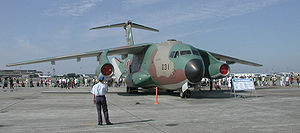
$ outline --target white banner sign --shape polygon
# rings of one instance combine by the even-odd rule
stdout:
[[[255,88],[254,84],[253,79],[235,79],[231,80],[233,81],[233,86],[234,90],[255,90]]]

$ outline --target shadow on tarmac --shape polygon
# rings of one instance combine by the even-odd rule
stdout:
[[[226,90],[217,90],[211,91],[207,90],[203,90],[201,91],[191,91],[191,98],[196,99],[201,99],[205,98],[217,99],[229,98],[233,98],[234,96],[230,91]],[[143,91],[139,90],[139,92],[134,94],[132,94],[124,92],[118,92],[117,94],[121,96],[140,96],[151,95],[155,96],[155,91],[153,90],[149,90]],[[159,90],[158,93],[158,95],[167,95],[179,97],[179,92],[169,92],[165,90]],[[239,93],[238,95],[240,95]]]
[[[122,122],[113,122],[114,125],[125,124],[135,123],[139,123],[142,122],[140,123],[144,122],[148,122],[153,121],[155,120],[149,119],[147,120],[134,121]]]

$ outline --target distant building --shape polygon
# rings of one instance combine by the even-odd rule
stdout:
[[[7,77],[22,77],[26,78],[27,77],[31,78],[40,77],[38,76],[43,75],[43,72],[42,71],[32,70],[0,70],[0,78]]]
[[[231,76],[236,77],[253,77],[266,76],[264,77],[269,76],[265,73],[231,73]]]

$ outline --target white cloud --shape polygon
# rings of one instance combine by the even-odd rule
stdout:
[[[90,9],[96,6],[98,3],[104,1],[102,0],[80,0],[78,1],[72,0],[70,1],[64,1],[58,2],[55,8],[56,9],[49,9],[44,11],[43,14],[44,15],[51,15],[49,16],[56,15],[63,15],[80,16],[82,15]]]
[[[130,8],[134,8],[144,6],[149,5],[163,1],[161,0],[123,0],[122,3],[123,8],[127,8],[126,9]]]
[[[141,17],[148,18],[145,20],[151,22],[160,27],[175,24],[180,24],[180,23],[196,21],[200,22],[206,20],[219,20],[242,15],[257,11],[280,1],[281,0],[228,0],[224,1],[202,1],[190,2],[187,4],[184,2],[180,2],[160,10],[154,10],[146,14],[142,12],[138,15]]]
[[[163,28],[177,27],[182,29],[186,25],[190,23],[195,24],[201,24],[201,22],[213,22],[217,21],[247,14],[261,10],[267,7],[278,3],[284,0],[225,0],[227,1],[211,0],[183,1],[175,0],[171,2],[166,1],[152,0],[124,0],[118,5],[124,8],[120,8],[117,12],[113,11],[106,11],[99,18],[88,24],[91,27],[104,25],[124,22],[128,20],[131,20],[137,23],[144,24],[148,26],[161,29],[163,33]],[[198,31],[198,28],[190,29],[184,30],[186,29],[181,30],[182,34],[178,35],[178,32],[171,33],[165,34],[161,33],[159,36],[155,36],[156,40],[160,38],[169,38],[169,36],[176,37],[184,37],[192,34],[196,34],[202,32],[211,32],[225,29],[221,28],[212,28],[206,27]],[[84,39],[91,40],[104,36],[97,32],[90,33],[90,32],[84,35]],[[106,33],[110,37],[120,33],[116,32],[110,31]],[[149,38],[149,36],[144,37],[140,35],[137,39],[142,38]],[[147,7],[147,9],[144,10],[144,7]],[[127,10],[128,8],[133,10]],[[143,10],[140,10],[141,7]]]

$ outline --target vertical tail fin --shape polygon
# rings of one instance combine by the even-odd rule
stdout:
[[[129,21],[125,23],[123,23],[115,24],[103,26],[98,27],[90,28],[90,30],[99,29],[109,28],[120,27],[124,27],[124,28],[126,32],[126,39],[128,46],[134,45],[133,37],[132,32],[132,28],[136,28],[141,29],[152,31],[159,32],[159,30],[152,28],[137,24],[134,23],[130,21]]]

